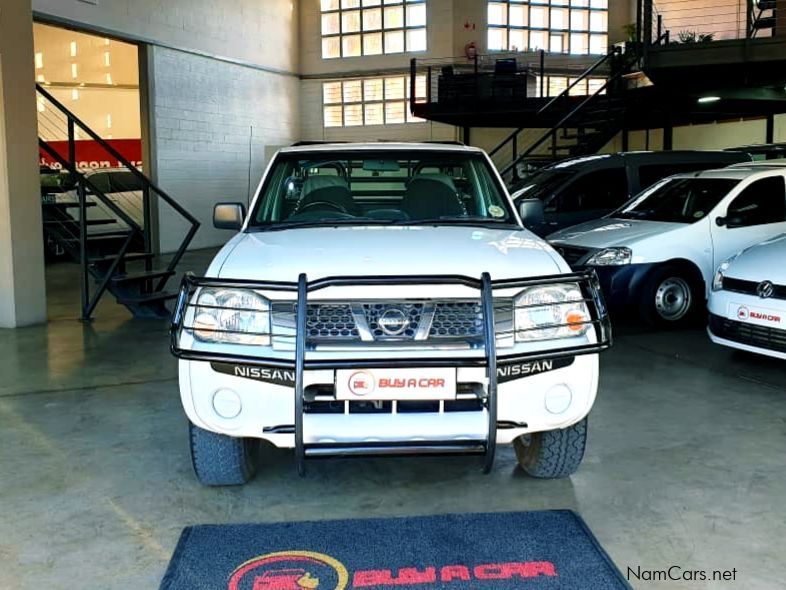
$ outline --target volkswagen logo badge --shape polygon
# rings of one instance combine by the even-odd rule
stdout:
[[[756,290],[757,295],[761,298],[769,298],[773,296],[774,290],[774,284],[770,281],[763,281],[757,285]]]
[[[404,311],[396,308],[387,309],[378,319],[378,324],[382,332],[389,336],[398,336],[404,333],[409,326],[409,321],[407,316]]]

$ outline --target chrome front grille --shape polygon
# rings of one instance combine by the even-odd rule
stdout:
[[[483,317],[480,302],[476,300],[411,301],[407,300],[390,302],[374,301],[309,303],[306,316],[307,341],[312,344],[340,344],[360,342],[394,343],[421,342],[432,340],[443,342],[450,339],[475,342],[483,339]],[[273,333],[280,335],[294,328],[296,304],[289,302],[273,302]]]
[[[326,340],[335,340],[358,339],[359,334],[352,311],[351,306],[344,304],[325,304],[315,305],[308,305],[306,323],[309,339]],[[294,312],[294,305],[292,311]]]
[[[476,337],[482,335],[483,324],[482,309],[479,302],[440,302],[435,305],[435,311],[428,335],[433,338],[468,337]]]
[[[362,304],[362,318],[357,318],[360,322],[364,321],[374,340],[389,340],[393,339],[406,340],[415,338],[424,319],[424,310],[427,304],[420,302],[396,302],[392,303],[368,303]]]

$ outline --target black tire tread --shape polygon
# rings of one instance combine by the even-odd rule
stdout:
[[[586,446],[588,420],[585,416],[583,420],[565,429],[540,432],[529,435],[529,445],[523,439],[527,436],[514,439],[514,446],[519,464],[526,473],[532,477],[546,479],[563,478],[575,473],[582,461]]]
[[[253,439],[236,438],[225,435],[214,433],[196,426],[189,422],[189,442],[193,469],[198,479],[203,485],[210,486],[242,485],[252,479],[256,471],[259,442]]]

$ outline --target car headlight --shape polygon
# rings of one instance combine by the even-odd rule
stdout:
[[[739,255],[734,255],[721,263],[717,269],[714,275],[712,283],[712,291],[717,291],[722,290],[723,286],[724,273],[727,271],[731,264],[737,257]]]
[[[627,247],[612,247],[603,249],[594,254],[586,263],[586,265],[593,266],[611,266],[626,265],[631,263],[632,255],[631,249]]]
[[[579,285],[575,283],[562,283],[558,284],[530,287],[522,291],[514,300],[515,341],[534,341],[567,338],[585,334],[589,328],[591,319],[590,314]]]
[[[204,288],[198,293],[194,309],[194,317],[193,321],[194,335],[198,340],[206,342],[258,345],[269,345],[271,329],[270,312],[270,301],[251,290],[243,289]]]

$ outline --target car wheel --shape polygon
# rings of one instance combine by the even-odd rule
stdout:
[[[211,432],[189,423],[189,431],[190,449],[193,468],[198,479],[203,485],[214,486],[241,485],[252,479],[256,471],[259,449],[259,441],[251,438],[236,438]]]
[[[576,472],[582,461],[586,446],[588,420],[585,416],[583,420],[567,428],[524,435],[514,439],[513,443],[519,466],[531,477],[550,479],[567,477]]]
[[[650,325],[673,326],[684,324],[693,317],[698,306],[699,298],[695,280],[691,279],[685,272],[673,267],[665,267],[655,271],[648,279],[642,291],[642,298],[640,302],[641,318]]]

